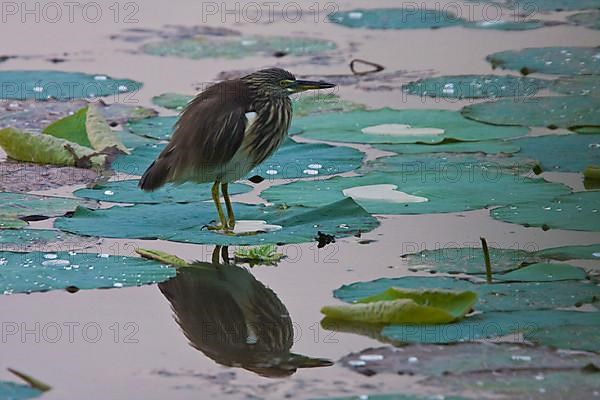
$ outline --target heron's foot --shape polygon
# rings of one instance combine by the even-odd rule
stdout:
[[[217,225],[205,225],[201,228],[203,229],[205,228],[210,231],[213,231],[217,232],[221,231],[224,233],[229,234],[229,233],[233,234],[232,230],[226,225],[224,226],[223,224],[219,224]]]

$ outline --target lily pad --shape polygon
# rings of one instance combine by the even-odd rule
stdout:
[[[56,121],[46,127],[43,132],[52,136],[70,141],[89,148],[92,148],[86,129],[87,107],[85,107],[70,115]]]
[[[346,112],[364,109],[364,105],[341,99],[340,97],[332,93],[325,93],[325,94],[318,92],[312,93],[308,92],[304,92],[292,98],[293,112],[294,117],[299,117],[313,114],[317,114],[333,112]]]
[[[587,135],[575,134],[569,135],[553,135],[521,138],[510,142],[520,147],[520,155],[529,158],[537,160],[544,171],[575,172],[582,172],[588,165],[600,162],[600,134],[591,134]]]
[[[592,260],[596,260],[600,259],[600,244],[595,244],[591,245],[567,246],[546,249],[538,251],[537,254],[540,256],[562,261],[578,259]]]
[[[417,6],[408,8],[357,9],[348,11],[339,11],[328,14],[328,19],[332,22],[351,28],[384,29],[420,29],[437,28],[460,25],[465,21],[448,10],[418,8]]]
[[[168,184],[153,192],[145,192],[138,188],[138,180],[125,180],[123,181],[108,182],[97,186],[92,189],[86,188],[75,191],[74,194],[79,197],[101,201],[127,203],[141,203],[150,204],[170,202],[181,203],[195,202],[211,200],[211,188],[212,184],[205,184],[185,183],[181,185],[176,185]],[[250,191],[252,187],[248,185],[235,183],[229,185],[229,194],[233,195]]]
[[[510,141],[503,141],[492,140],[488,141],[462,142],[456,142],[433,144],[373,144],[375,148],[387,151],[391,151],[400,154],[446,153],[474,153],[497,154],[508,154],[517,153],[520,149],[517,145]]]
[[[130,132],[147,137],[160,140],[169,140],[173,129],[178,117],[176,116],[167,116],[169,117],[160,116],[131,122],[126,125],[126,127]]]
[[[596,10],[592,11],[579,13],[574,14],[567,17],[567,21],[575,25],[580,25],[592,29],[600,30],[600,11]],[[599,4],[600,7],[600,1]]]
[[[0,238],[0,251],[28,252],[33,251],[40,251],[48,249],[66,251],[77,250],[92,246],[97,242],[97,238],[82,237],[55,230],[37,229],[12,229],[2,231]]]
[[[442,290],[410,290],[395,288],[390,288],[385,291],[360,300],[351,305],[334,305],[322,307],[321,312],[329,318],[367,323],[384,324],[394,323],[415,324],[445,324],[459,320],[472,309],[473,305],[477,299],[477,295],[473,292],[466,291],[462,292]]]
[[[313,399],[314,400],[366,400],[364,399],[373,400],[433,400],[441,398],[440,396],[425,396],[425,397],[417,395],[401,394],[372,394],[370,395],[361,395],[338,397],[329,397],[325,398]],[[463,397],[451,396],[443,396],[444,400],[469,400]]]
[[[533,226],[545,229],[561,229],[587,231],[597,232],[600,228],[600,191],[590,191],[588,192],[579,192],[557,197],[552,200],[522,202],[494,209],[490,213],[493,218],[507,222],[520,224],[528,227]]]
[[[362,161],[363,153],[355,149],[315,143],[298,143],[288,139],[271,157],[248,173],[248,177],[259,175],[275,178],[287,179],[305,177],[313,177],[321,175],[328,175],[351,171],[359,167]],[[133,175],[141,175],[164,148],[165,144],[149,144],[135,148],[131,155],[117,157],[112,165],[115,170]]]
[[[157,238],[174,241],[205,244],[234,245],[251,245],[273,243],[297,243],[313,241],[318,231],[340,237],[373,230],[379,223],[349,198],[320,208],[265,206],[241,204],[233,204],[238,225],[248,224],[257,226],[253,231],[258,233],[251,235],[228,235],[208,230],[204,227],[216,218],[215,206],[210,202],[181,204],[173,203],[165,203],[158,205],[147,205],[143,204],[127,207],[116,206],[108,209],[94,211],[79,207],[71,218],[60,218],[54,223],[57,228],[70,232],[86,235],[120,238]]]
[[[501,281],[514,282],[546,282],[572,280],[582,280],[586,279],[587,275],[583,269],[566,264],[535,263],[503,274],[495,275],[494,278]]]
[[[0,80],[2,86],[0,90],[0,98],[22,100],[29,99],[42,100],[55,99],[60,100],[93,98],[119,94],[139,90],[142,84],[133,80],[123,79],[114,79],[104,75],[92,75],[84,73],[40,70],[42,71],[0,71]]]
[[[7,294],[41,292],[75,287],[79,289],[116,288],[155,283],[164,281],[176,275],[176,270],[152,261],[134,257],[111,256],[107,257],[103,255],[67,252],[46,253],[42,252],[23,253],[7,252],[0,252],[2,275],[0,275],[0,293]]]
[[[548,81],[532,78],[517,77],[508,75],[504,76],[492,75],[458,75],[456,76],[445,76],[423,79],[409,83],[403,87],[409,94],[432,97],[467,99],[509,97],[515,97],[534,96],[539,90],[548,87]]]
[[[142,51],[147,54],[159,56],[168,56],[192,59],[215,58],[222,58],[235,59],[253,56],[270,56],[277,53],[295,56],[302,56],[318,54],[337,48],[335,43],[327,40],[302,37],[264,36],[231,36],[216,37],[198,36],[193,38],[177,40],[166,40],[142,45]]]
[[[573,349],[600,353],[600,331],[597,324],[590,324],[586,325],[563,325],[559,329],[542,327],[531,331],[523,337],[538,344],[560,349]]]
[[[511,50],[495,53],[486,57],[493,67],[518,71],[525,75],[533,73],[539,73],[561,75],[579,75],[600,74],[600,48],[594,47],[545,47],[541,48],[528,48],[521,50]]]
[[[463,108],[461,112],[464,117],[477,121],[497,125],[537,126],[553,128],[566,128],[571,129],[592,127],[597,129],[600,125],[600,115],[597,111],[600,106],[600,98],[592,96],[554,96],[550,97],[536,97],[524,99],[502,99],[492,102],[488,102],[469,105]]]
[[[0,398],[8,400],[24,400],[36,398],[42,395],[43,393],[42,391],[31,387],[27,385],[14,383],[12,382],[0,381]]]
[[[463,118],[458,112],[443,110],[397,110],[386,108],[375,110],[360,110],[344,113],[330,113],[322,115],[314,115],[302,118],[296,119],[294,126],[301,131],[303,136],[309,138],[329,141],[363,143],[413,143],[434,144],[450,140],[459,141],[473,141],[505,138],[522,136],[527,134],[527,128],[515,127],[500,127],[483,124]]]
[[[600,76],[590,75],[586,76],[568,77],[556,79],[550,86],[551,90],[562,94],[586,96],[589,95],[596,96],[600,95]]]
[[[518,20],[510,21],[512,20],[489,20],[468,22],[464,25],[466,28],[470,28],[491,30],[514,31],[524,31],[542,28],[548,26],[552,26],[560,24],[559,22],[548,21],[533,19],[520,21]]]
[[[42,196],[18,193],[0,192],[0,218],[26,218],[44,219],[63,215],[68,212],[74,210],[78,205],[87,204],[81,200],[57,197]]]
[[[169,109],[176,110],[182,110],[186,106],[188,102],[192,100],[195,97],[192,95],[187,95],[176,93],[165,93],[158,96],[153,97],[152,101],[155,105]]]
[[[525,13],[554,11],[566,11],[590,9],[600,8],[600,0],[507,0],[506,5],[509,7]]]
[[[512,167],[510,164],[498,164],[469,160],[453,162],[430,158],[420,163],[412,163],[400,157],[388,157],[380,161],[379,171],[370,172],[362,176],[344,177],[335,177],[324,180],[306,180],[270,187],[260,195],[271,202],[283,202],[290,205],[318,206],[350,197],[369,212],[376,214],[413,214],[453,212],[480,209],[495,205],[502,205],[518,202],[525,198],[534,201],[544,201],[559,195],[569,193],[569,188],[560,184],[550,183],[540,179],[532,179],[504,172]]]
[[[588,281],[526,282],[508,283],[477,283],[464,279],[459,279],[448,277],[405,277],[392,279],[384,278],[368,282],[357,282],[349,285],[345,285],[333,292],[335,297],[347,302],[354,303],[364,298],[378,294],[391,288],[410,289],[439,289],[465,291],[471,291],[477,293],[479,299],[474,309],[486,313],[496,311],[512,311],[552,309],[560,307],[569,307],[594,302],[600,298],[600,287]]]

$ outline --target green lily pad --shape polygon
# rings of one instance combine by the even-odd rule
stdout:
[[[523,31],[543,28],[543,27],[556,25],[560,23],[550,21],[546,21],[534,19],[528,20],[516,21],[504,20],[489,20],[468,22],[464,25],[466,28],[470,28],[491,30],[514,31]]]
[[[600,287],[588,281],[525,282],[509,283],[477,283],[464,279],[457,279],[449,277],[405,277],[392,279],[384,278],[368,282],[357,282],[349,285],[345,285],[333,292],[335,297],[347,302],[354,303],[364,298],[375,295],[390,288],[411,289],[439,289],[465,291],[477,292],[479,300],[474,309],[485,313],[499,311],[539,310],[573,306],[596,301],[600,298]]]
[[[566,11],[590,9],[600,8],[600,0],[507,0],[506,6],[520,11],[526,13],[556,11]]]
[[[318,92],[313,93],[307,92],[301,93],[297,96],[292,96],[293,113],[294,117],[300,117],[315,114],[334,112],[346,112],[365,109],[364,105],[341,99],[340,97],[332,93],[322,93]]]
[[[93,75],[75,72],[49,71],[0,71],[0,78],[1,86],[0,91],[0,98],[22,100],[29,99],[42,100],[55,99],[60,100],[93,98],[119,94],[139,90],[142,84],[133,80],[123,79],[114,79],[104,75]]]
[[[600,191],[591,191],[589,192],[579,192],[557,197],[552,200],[522,202],[494,209],[490,213],[493,218],[507,222],[520,224],[528,227],[533,226],[545,229],[563,229],[598,232],[600,228]]]
[[[541,250],[536,253],[540,256],[562,261],[578,259],[593,260],[600,259],[600,244],[594,244],[592,245],[570,246],[566,246]]]
[[[363,143],[413,143],[434,144],[449,140],[460,141],[473,141],[516,137],[526,135],[528,131],[526,128],[504,127],[491,126],[463,118],[458,112],[443,110],[396,110],[386,108],[375,110],[360,110],[344,113],[330,113],[322,115],[313,115],[295,120],[294,126],[301,131],[303,136],[309,138],[329,141]]]
[[[581,280],[586,279],[587,275],[585,271],[581,268],[565,264],[536,263],[502,274],[494,275],[494,278],[501,281],[518,282],[535,282],[573,280]]]
[[[466,291],[461,292],[442,290],[410,290],[395,288],[390,288],[383,292],[362,299],[351,305],[333,305],[322,307],[321,312],[329,318],[367,323],[384,324],[394,323],[415,324],[446,324],[462,319],[471,309],[478,297],[474,292]]]
[[[560,349],[570,349],[587,351],[600,353],[600,331],[597,325],[562,325],[560,329],[543,327],[530,331],[524,338],[538,344]]]
[[[158,96],[153,97],[152,101],[155,105],[169,109],[176,110],[182,110],[186,106],[188,102],[192,100],[195,97],[192,95],[187,95],[176,93],[165,93]]]
[[[595,11],[584,12],[571,15],[567,17],[567,21],[575,25],[585,26],[586,27],[592,29],[600,30],[600,11],[594,10]]]
[[[42,391],[31,387],[27,385],[14,383],[12,382],[0,381],[0,398],[7,400],[24,400],[36,398],[42,395],[43,393]]]
[[[111,202],[132,203],[140,203],[151,204],[168,202],[183,203],[211,200],[211,188],[212,184],[205,184],[185,183],[181,185],[168,184],[153,192],[145,192],[138,188],[138,180],[126,180],[122,181],[108,182],[97,186],[92,189],[86,188],[75,191],[74,194],[79,197],[101,201]],[[232,195],[249,192],[253,187],[243,184],[234,183],[229,185],[229,194]]]
[[[477,121],[497,125],[537,126],[553,128],[566,128],[570,129],[591,127],[596,128],[600,126],[600,115],[597,111],[600,106],[600,98],[592,96],[555,96],[551,97],[537,97],[520,100],[510,99],[502,99],[492,102],[474,104],[464,107],[461,112],[464,117]]]
[[[111,256],[107,257],[103,255],[68,252],[45,253],[41,252],[22,253],[10,252],[0,252],[0,257],[2,272],[0,276],[0,293],[8,294],[40,292],[63,289],[74,286],[79,289],[116,288],[161,282],[175,276],[176,270],[152,261],[134,257]]]
[[[526,137],[510,141],[520,147],[520,156],[537,160],[544,171],[577,172],[581,172],[589,165],[600,162],[600,134],[591,134],[587,135],[574,134],[570,135],[553,135],[533,137]]]
[[[420,29],[437,28],[460,25],[464,22],[461,18],[449,11],[436,9],[423,9],[415,7],[416,8],[390,8],[368,9],[358,9],[347,11],[339,11],[328,14],[328,19],[332,22],[351,28],[384,29]]]
[[[153,238],[192,243],[228,245],[251,245],[271,243],[297,243],[313,241],[318,231],[340,237],[373,230],[379,223],[350,199],[346,199],[320,208],[263,206],[258,205],[234,204],[237,226],[243,226],[242,221],[257,221],[250,225],[258,225],[252,232],[260,231],[265,232],[251,235],[228,235],[208,230],[204,227],[217,218],[215,207],[212,202],[177,204],[179,203],[165,203],[158,205],[150,205],[142,204],[126,207],[117,206],[107,209],[93,211],[85,208],[78,208],[71,218],[60,218],[55,223],[56,227],[65,231],[86,235],[120,238]]]
[[[28,252],[33,251],[40,251],[44,249],[60,250],[64,251],[69,250],[77,250],[92,246],[97,242],[97,238],[82,237],[55,230],[37,229],[11,229],[2,231],[0,238],[0,251]]]
[[[535,199],[542,201],[570,192],[566,186],[547,182],[542,179],[532,179],[505,172],[513,167],[510,162],[488,163],[471,159],[445,159],[429,157],[413,163],[404,156],[385,158],[375,164],[378,170],[361,176],[345,177],[335,177],[324,180],[306,180],[270,187],[260,195],[271,202],[281,202],[292,205],[318,206],[350,197],[372,214],[412,214],[453,212],[479,209],[494,205],[510,204],[525,199]],[[520,168],[517,162],[516,169]]]
[[[432,97],[467,99],[486,98],[509,97],[522,97],[535,95],[539,90],[548,87],[548,81],[532,78],[517,77],[508,75],[504,76],[490,75],[459,75],[455,76],[445,76],[423,79],[409,83],[403,87],[409,94]]]
[[[0,192],[0,219],[5,219],[28,218],[42,219],[64,215],[66,213],[73,210],[78,206],[87,203],[80,201],[82,200],[57,197],[41,196],[28,194],[4,192]]]
[[[488,141],[462,142],[456,142],[433,144],[374,144],[373,147],[387,151],[391,151],[400,154],[446,153],[474,153],[497,154],[508,154],[517,153],[520,149],[517,145],[509,141],[501,141],[492,140]]]
[[[143,52],[150,55],[178,57],[192,59],[215,58],[224,58],[235,59],[253,56],[269,56],[279,53],[288,54],[294,56],[304,56],[322,53],[336,48],[335,42],[326,40],[301,37],[267,36],[231,36],[216,37],[199,36],[192,38],[179,40],[175,39],[145,44],[142,48]]]
[[[358,150],[347,147],[341,147],[315,143],[299,143],[287,139],[282,146],[269,158],[248,173],[248,177],[259,175],[267,176],[271,178],[286,179],[305,177],[313,177],[321,175],[328,175],[351,171],[359,167],[362,161],[363,153]],[[165,144],[148,144],[134,149],[131,155],[117,157],[112,164],[114,170],[140,176],[164,148]]]
[[[383,328],[382,335],[388,339],[405,343],[452,343],[470,341],[514,335],[516,341],[522,335],[528,336],[537,329],[542,328],[558,330],[565,326],[576,324],[582,324],[597,327],[600,322],[600,312],[584,312],[553,310],[531,310],[529,311],[501,312],[486,312],[470,316],[454,324],[446,325],[390,325]]]
[[[86,127],[87,107],[84,107],[73,114],[54,122],[46,127],[43,132],[47,134],[73,142],[85,147],[92,148],[92,146],[88,137]]]
[[[600,74],[600,48],[594,47],[545,47],[541,48],[528,48],[521,50],[511,50],[495,53],[486,57],[493,67],[518,71],[525,75],[532,73],[538,73],[562,75],[579,75]]]
[[[176,116],[170,116],[166,117],[162,116],[158,116],[128,123],[126,127],[132,133],[158,140],[169,140],[173,129],[178,117]]]
[[[589,75],[587,76],[567,77],[558,79],[552,82],[550,89],[558,93],[570,95],[578,95],[585,96],[589,95],[596,96],[600,96],[600,76]]]
[[[0,215],[0,229],[18,229],[24,227],[28,225],[25,221],[21,220],[16,217],[4,216]]]

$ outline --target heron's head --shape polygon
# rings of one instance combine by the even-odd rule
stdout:
[[[300,80],[296,79],[294,75],[284,69],[278,68],[270,68],[257,71],[242,78],[243,81],[259,94],[268,96],[279,95],[288,95],[309,90],[335,88],[335,84],[328,83],[321,81],[314,81]]]

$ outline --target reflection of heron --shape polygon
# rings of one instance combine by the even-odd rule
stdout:
[[[159,285],[160,290],[169,301],[175,314],[175,318],[192,346],[220,364],[235,367],[241,367],[266,377],[279,377],[291,375],[299,368],[327,366],[332,364],[329,360],[311,358],[289,352],[293,343],[293,331],[292,322],[287,310],[273,291],[267,288],[246,270],[234,265],[216,263],[213,256],[213,263],[198,262],[186,267],[179,268],[176,277]]]

